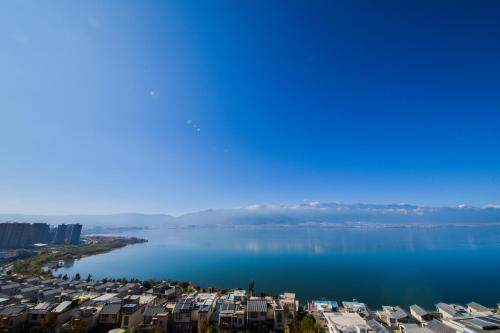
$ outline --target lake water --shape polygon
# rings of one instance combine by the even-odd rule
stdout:
[[[140,231],[126,234],[149,239],[148,243],[129,246],[107,253],[84,258],[76,262],[71,267],[60,269],[60,273],[72,275],[79,272],[83,277],[90,273],[94,278],[119,277],[146,279],[171,279],[189,281],[202,286],[215,286],[227,288],[240,287],[246,288],[250,280],[255,280],[255,290],[276,294],[287,291],[295,292],[301,301],[322,298],[334,299],[339,301],[357,299],[374,308],[383,304],[408,306],[415,303],[428,307],[440,301],[463,303],[473,300],[492,306],[500,301],[500,227],[456,228],[378,228],[364,229],[342,228],[335,229],[269,228],[249,228],[230,228],[168,229]]]

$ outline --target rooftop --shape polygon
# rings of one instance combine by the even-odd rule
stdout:
[[[118,314],[121,308],[121,304],[115,303],[110,303],[104,305],[101,311],[101,314],[108,315]]]
[[[490,310],[490,309],[480,304],[473,301],[474,302],[467,303],[468,308],[469,308],[477,312],[489,312]]]
[[[416,304],[410,306],[410,310],[413,310],[416,314],[420,316],[424,316],[428,314],[428,311],[427,311],[421,307]]]
[[[346,332],[355,332],[366,331],[371,329],[371,327],[367,325],[366,321],[357,313],[349,313],[341,312],[343,313],[335,312],[325,312],[324,316],[328,324],[337,327],[339,331]]]
[[[178,300],[175,306],[173,311],[176,312],[185,312],[190,311],[194,308],[195,302],[195,300],[193,296],[185,296]]]
[[[0,316],[17,316],[27,309],[28,308],[24,305],[21,305],[17,306],[13,306],[7,307],[1,310],[0,311]]]
[[[247,301],[247,312],[267,312],[267,301],[264,299],[251,299]]]
[[[427,326],[427,327],[435,333],[456,333],[456,330],[442,323],[442,322],[435,319],[434,319],[428,323]]]

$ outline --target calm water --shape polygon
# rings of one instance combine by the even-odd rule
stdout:
[[[466,303],[473,300],[492,306],[500,301],[500,227],[486,228],[408,229],[230,229],[223,228],[203,229],[170,229],[142,231],[130,234],[148,239],[149,243],[130,246],[108,253],[85,258],[74,263],[72,267],[59,270],[72,275],[78,272],[84,276],[90,273],[95,278],[116,277],[188,280],[203,286],[212,285],[222,287],[247,287],[249,281],[254,279],[256,290],[276,294],[286,291],[295,291],[302,301],[323,297],[341,301],[355,298],[374,307],[383,304],[397,304],[406,306],[416,303],[429,307],[439,301]]]

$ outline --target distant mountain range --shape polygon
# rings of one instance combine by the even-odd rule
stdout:
[[[226,226],[320,226],[327,227],[346,226],[423,226],[500,224],[500,206],[494,205],[483,207],[475,207],[462,205],[457,207],[438,207],[420,206],[405,204],[390,204],[386,205],[372,204],[354,204],[324,203],[309,201],[294,205],[253,205],[245,207],[232,209],[214,209],[176,216],[164,214],[148,214],[130,213],[103,215],[66,215],[56,216],[12,214],[0,214],[0,222],[12,221],[19,222],[45,222],[54,225],[64,223],[82,223],[86,228],[149,227],[155,228],[159,227]]]

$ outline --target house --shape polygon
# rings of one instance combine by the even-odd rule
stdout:
[[[371,320],[367,320],[367,325],[376,333],[394,333],[393,331],[386,326],[374,319],[369,319]]]
[[[467,304],[467,310],[469,313],[476,314],[481,314],[488,315],[493,314],[491,310],[491,309],[488,308],[482,305],[475,302],[471,302]]]
[[[284,331],[287,325],[295,318],[298,311],[299,305],[299,301],[295,297],[295,293],[285,293],[280,295],[278,299],[273,303],[274,317],[274,327],[275,331]]]
[[[136,295],[140,293],[141,289],[141,285],[137,283],[127,283],[124,285],[119,287],[114,290],[118,295],[119,297],[123,297],[127,295]]]
[[[500,315],[491,315],[485,316],[481,315],[481,316],[460,317],[450,318],[443,320],[443,323],[447,325],[453,329],[457,332],[464,333],[500,333]]]
[[[439,303],[435,305],[438,312],[439,313],[441,314],[443,318],[466,318],[471,316],[464,307],[456,304],[448,304],[440,302],[441,303]]]
[[[328,330],[328,333],[369,333],[374,331],[358,313],[340,312],[325,312],[324,315]]]
[[[338,304],[336,301],[328,300],[313,300],[312,302],[308,303],[308,310],[312,312],[313,311],[321,313],[323,312],[327,312],[338,311]]]
[[[97,297],[92,300],[94,304],[99,304],[103,305],[109,303],[121,303],[122,301],[121,299],[116,296],[119,294],[111,293],[106,293]]]
[[[41,281],[39,278],[33,277],[31,278],[27,278],[23,281],[27,284],[30,285],[38,285],[42,282]]]
[[[76,301],[63,301],[50,311],[48,320],[54,322],[58,328],[71,319],[71,318],[78,310],[78,306],[77,308],[78,302]]]
[[[245,325],[245,310],[240,303],[229,299],[222,302],[220,309],[218,323],[220,328],[224,330],[243,330]]]
[[[41,302],[52,302],[55,300],[56,296],[58,296],[62,293],[63,289],[61,288],[54,288],[56,289],[51,288],[50,289],[40,290],[38,293],[38,301]]]
[[[54,308],[55,304],[48,302],[41,302],[43,303],[39,303],[34,307],[29,309],[28,312],[28,324],[31,326],[41,326],[48,322],[49,312]]]
[[[15,332],[20,332],[24,331],[24,327],[27,319],[28,309],[26,305],[19,305],[17,306],[10,306],[0,310],[0,331]]]
[[[404,311],[401,307],[397,306],[382,306],[382,311],[378,311],[379,319],[392,329],[398,329],[400,323],[408,322],[409,316],[406,311]]]
[[[412,327],[402,330],[402,332],[407,333],[433,333],[435,332],[426,327],[421,327],[417,325],[414,325],[417,327]]]
[[[196,327],[199,332],[203,325],[209,323],[211,317],[216,307],[217,295],[216,293],[196,293],[195,296],[195,305],[194,310],[192,316],[192,320],[196,321]]]
[[[182,297],[177,301],[173,311],[173,328],[176,333],[191,333],[196,330],[196,326],[193,325],[192,314],[195,307],[195,299],[193,295],[187,295]]]
[[[153,303],[151,303],[146,305],[144,310],[143,317],[143,323],[146,324],[151,324],[152,321],[155,316],[159,313],[165,312],[165,308],[163,304]]]
[[[1,295],[0,293],[0,308],[1,310],[4,306],[9,304],[10,300],[8,296],[4,295]]]
[[[274,313],[273,309],[270,305],[269,300],[265,298],[253,297],[247,301],[247,328],[253,331],[263,332],[267,332],[273,328],[274,324]]]
[[[369,313],[365,303],[362,303],[355,300],[351,301],[353,302],[343,301],[342,304],[344,311],[352,313],[357,313],[364,318],[369,316]]]
[[[169,331],[169,327],[171,326],[172,317],[172,313],[170,312],[162,312],[157,314],[152,318],[151,327],[151,331],[153,332],[157,332],[166,333]]]
[[[246,290],[238,289],[234,289],[236,290],[232,290],[228,295],[228,300],[237,303],[239,302],[241,304],[246,304],[247,298],[247,294]]]
[[[40,287],[36,286],[23,286],[25,287],[19,289],[19,294],[21,295],[30,302],[36,302],[38,298],[38,294],[40,289]]]
[[[0,294],[3,294],[8,296],[12,296],[17,294],[19,289],[22,286],[18,283],[10,283],[8,284],[7,284],[0,286]]]
[[[117,325],[122,322],[121,321],[121,315],[120,317],[121,309],[121,303],[108,303],[103,306],[99,315],[99,324],[112,326],[113,325]]]
[[[96,292],[101,293],[111,293],[113,289],[116,289],[119,285],[119,283],[115,282],[107,282],[102,284],[94,286],[93,290]]]
[[[54,278],[55,279],[42,280],[40,284],[46,287],[52,287],[58,285],[56,284],[64,280],[62,280]]]
[[[76,315],[73,316],[70,322],[70,327],[82,327],[82,323],[84,327],[85,327],[86,331],[92,329],[98,325],[100,316],[100,312],[102,311],[102,306],[92,306],[88,305],[86,306],[81,306],[78,311]]]
[[[173,300],[177,298],[180,294],[181,292],[180,288],[174,286],[169,283],[165,282],[161,282],[146,292],[154,295],[158,298],[169,300]]]
[[[433,318],[432,314],[427,311],[421,307],[415,304],[410,306],[410,312],[411,316],[421,323],[424,323],[429,321]]]
[[[137,327],[143,320],[143,312],[144,308],[137,303],[130,303],[122,306],[121,310],[122,312],[121,329],[125,329],[129,332],[134,332]]]
[[[456,333],[456,330],[447,325],[443,324],[441,321],[434,319],[427,323],[426,327],[428,328],[435,333]]]

